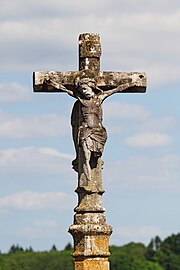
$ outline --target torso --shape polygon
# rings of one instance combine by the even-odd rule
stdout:
[[[84,125],[88,125],[86,126],[92,128],[102,127],[102,107],[101,103],[102,103],[100,98],[97,97],[99,96],[96,96],[92,98],[88,100],[89,99],[80,99],[79,97],[80,102],[82,106],[81,107],[82,115],[84,122],[83,120]]]

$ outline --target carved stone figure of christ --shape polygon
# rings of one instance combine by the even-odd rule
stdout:
[[[102,105],[103,102],[106,98],[115,93],[120,92],[134,86],[138,86],[136,76],[124,80],[124,83],[110,90],[104,91],[97,86],[96,81],[96,77],[95,73],[89,70],[81,70],[74,82],[74,88],[71,90],[56,81],[53,76],[47,75],[44,80],[44,84],[51,86],[54,88],[62,91],[77,99],[74,105],[72,112],[71,120],[73,139],[76,151],[76,157],[72,164],[75,171],[79,172],[79,154],[79,148],[81,148],[83,153],[84,159],[83,170],[87,181],[91,181],[91,169],[90,160],[93,159],[97,165],[98,158],[102,156],[103,150],[107,139],[107,135],[106,130],[102,123],[103,118]]]

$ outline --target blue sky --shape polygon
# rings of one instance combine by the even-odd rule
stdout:
[[[180,198],[180,152],[179,148],[180,120],[179,100],[180,66],[179,62],[180,48],[180,4],[178,0],[125,0],[72,1],[68,0],[16,0],[12,1],[2,0],[0,14],[0,33],[1,37],[0,64],[0,217],[0,250],[6,252],[12,244],[19,244],[24,247],[32,246],[36,250],[49,250],[54,243],[61,250],[72,238],[66,231],[73,221],[73,209],[77,203],[75,191],[77,184],[77,175],[71,168],[71,162],[74,157],[74,148],[71,137],[70,116],[74,100],[65,94],[41,94],[33,93],[32,84],[32,71],[59,71],[78,70],[78,37],[80,33],[100,33],[103,53],[101,59],[101,71],[146,71],[148,78],[147,94],[117,94],[104,101],[104,125],[107,129],[108,139],[103,156],[104,163],[103,184],[106,191],[103,197],[103,202],[106,209],[107,223],[113,226],[114,230],[110,244],[122,245],[131,241],[147,243],[157,234],[163,239],[170,234],[179,232],[180,224],[179,212]]]

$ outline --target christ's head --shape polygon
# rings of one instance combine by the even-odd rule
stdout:
[[[94,90],[96,87],[95,81],[94,79],[86,78],[81,78],[78,83],[78,91],[83,94],[85,98],[89,99],[93,97],[95,95]]]

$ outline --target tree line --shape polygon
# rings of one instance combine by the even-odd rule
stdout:
[[[180,233],[176,234],[173,234],[162,241],[159,236],[154,237],[147,246],[141,243],[130,243],[126,245],[120,247],[116,246],[110,246],[111,255],[109,259],[110,260],[111,270],[180,270]],[[73,259],[71,255],[72,251],[72,247],[69,242],[62,251],[58,251],[54,244],[49,251],[39,252],[35,252],[31,247],[24,249],[18,245],[12,245],[8,253],[6,254],[0,254],[0,270],[65,270],[73,270]]]
[[[8,252],[6,253],[8,254],[12,254],[20,252],[34,252],[33,248],[31,246],[28,248],[24,248],[22,247],[18,244],[14,245],[14,243],[10,248]],[[69,243],[65,246],[64,250],[71,250],[73,249],[71,243]],[[58,251],[58,249],[57,249],[55,244],[54,243],[49,251],[51,252],[52,251]],[[0,252],[1,254],[1,250]]]

